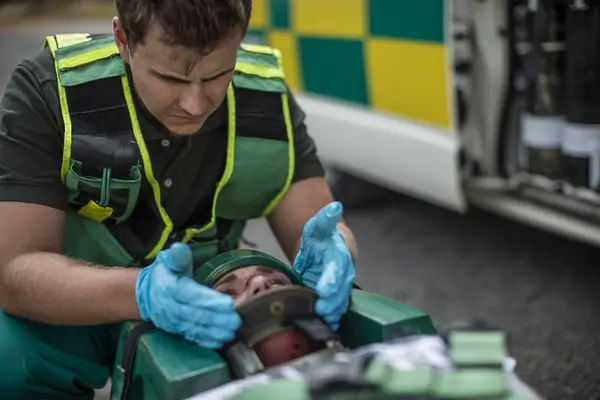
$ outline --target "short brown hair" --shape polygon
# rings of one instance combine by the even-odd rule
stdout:
[[[116,0],[117,13],[127,36],[129,45],[133,48],[136,44],[144,42],[150,25],[153,21],[158,21],[165,34],[164,41],[171,45],[180,45],[193,50],[202,54],[208,54],[236,31],[245,34],[251,16],[252,0]]]

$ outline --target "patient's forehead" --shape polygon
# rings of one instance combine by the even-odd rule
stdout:
[[[228,273],[223,276],[213,285],[214,287],[225,284],[230,283],[234,283],[237,281],[244,281],[250,276],[258,274],[269,274],[275,271],[271,268],[262,266],[254,265],[242,267]]]

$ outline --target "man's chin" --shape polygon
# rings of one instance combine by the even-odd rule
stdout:
[[[203,124],[196,124],[194,125],[182,127],[181,125],[173,126],[168,127],[168,128],[170,132],[173,136],[190,136],[194,135],[201,129],[202,125]]]
[[[190,136],[195,134],[201,129],[205,122],[205,119],[200,121],[196,121],[188,123],[172,123],[166,124],[167,129],[171,132],[172,135],[177,136]]]

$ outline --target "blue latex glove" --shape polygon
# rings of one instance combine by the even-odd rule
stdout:
[[[343,208],[340,202],[332,202],[323,208],[307,222],[303,230],[300,252],[294,261],[293,267],[302,277],[305,285],[315,290],[318,296],[314,311],[319,315],[336,331],[339,326],[339,321],[348,308],[352,289],[355,278],[355,271],[351,255],[343,237],[336,226],[342,216]]]
[[[221,348],[224,343],[233,339],[237,330],[241,325],[241,319],[234,309],[234,303],[232,297],[218,292],[208,287],[199,284],[192,279],[192,252],[188,245],[181,243],[175,243],[167,250],[161,251],[151,265],[143,269],[138,276],[136,284],[136,297],[140,314],[143,320],[149,321],[162,330],[182,336],[188,340],[206,348],[216,349]]]

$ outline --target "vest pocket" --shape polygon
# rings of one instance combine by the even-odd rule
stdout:
[[[67,222],[63,238],[63,252],[66,256],[81,259],[108,267],[117,266],[121,267],[140,266],[111,233],[105,224],[99,223],[78,213],[74,210],[68,210],[66,221]]]
[[[98,222],[109,220],[113,221],[117,224],[131,216],[138,199],[142,180],[141,168],[138,164],[131,168],[126,179],[113,177],[111,168],[104,168],[98,174],[84,173],[81,162],[72,160],[64,182],[69,190],[69,203],[76,208],[79,214]]]

